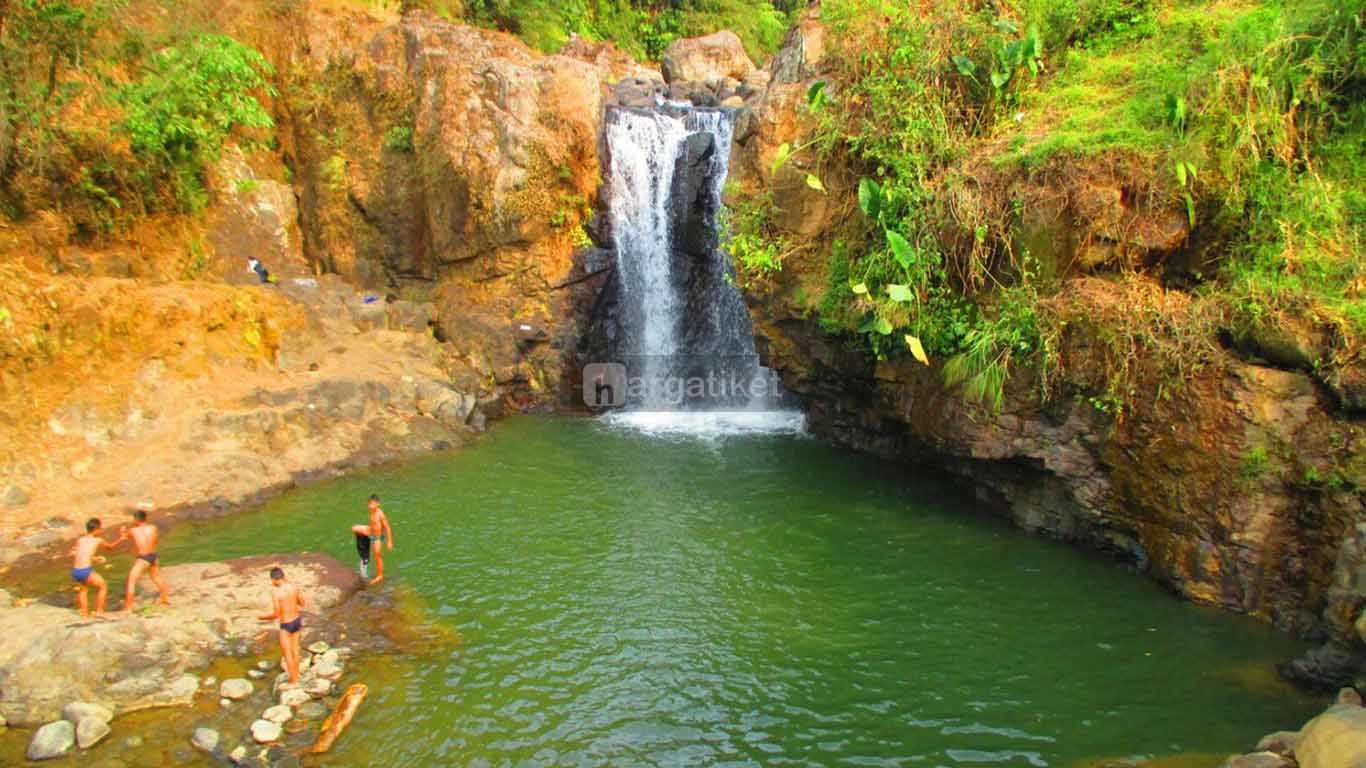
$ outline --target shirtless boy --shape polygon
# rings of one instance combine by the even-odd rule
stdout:
[[[124,528],[115,544],[132,539],[136,553],[136,557],[128,576],[124,604],[124,613],[131,613],[135,606],[136,588],[138,582],[144,573],[150,576],[159,593],[158,604],[169,605],[167,588],[160,575],[158,551],[159,530],[157,526],[148,522],[146,510],[139,508],[132,513],[136,522],[132,528]]]
[[[71,573],[77,597],[77,604],[82,617],[89,617],[87,587],[94,586],[97,590],[95,613],[95,618],[103,618],[107,595],[107,584],[100,574],[94,572],[94,563],[105,559],[96,555],[99,549],[112,549],[115,545],[101,538],[102,527],[99,518],[90,518],[86,524],[86,534],[78,538],[72,548],[73,562]]]
[[[300,673],[300,636],[302,629],[301,609],[305,607],[305,601],[302,593],[297,586],[287,581],[282,568],[274,567],[269,573],[272,584],[272,613],[257,617],[262,621],[279,621],[279,638],[289,682],[294,684],[298,684]]]
[[[383,562],[381,554],[382,548],[386,546],[392,552],[394,540],[393,532],[386,515],[380,507],[378,495],[371,494],[368,502],[369,520],[368,525],[355,525],[352,529],[354,535],[361,536],[368,536],[370,541],[371,555],[377,565],[376,577],[369,582],[373,585],[381,583],[384,579]]]

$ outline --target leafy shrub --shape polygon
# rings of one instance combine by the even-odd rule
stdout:
[[[406,125],[394,125],[387,130],[384,136],[384,148],[396,152],[410,152],[414,151],[413,134],[413,127]]]
[[[272,119],[255,96],[256,92],[274,93],[264,78],[272,70],[260,53],[226,35],[204,34],[154,53],[138,80],[119,89],[117,97],[125,112],[124,125],[134,150],[150,168],[149,181],[170,176],[177,205],[183,211],[197,210],[206,203],[203,181],[205,167],[216,159],[225,139],[235,127],[262,129],[274,127]]]

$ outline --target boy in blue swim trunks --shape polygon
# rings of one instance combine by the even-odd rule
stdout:
[[[286,581],[283,569],[274,566],[269,573],[272,584],[272,612],[258,617],[262,621],[279,621],[279,640],[289,682],[295,684],[299,683],[300,669],[300,636],[302,629],[301,609],[305,607],[305,601],[301,590],[295,585]]]
[[[89,617],[87,587],[93,586],[97,589],[95,617],[103,619],[107,595],[107,584],[100,574],[94,572],[94,563],[105,559],[96,555],[98,549],[111,549],[114,545],[100,537],[102,526],[99,518],[90,518],[86,524],[86,534],[78,538],[72,548],[73,566],[71,573],[77,597],[77,604],[82,617]]]

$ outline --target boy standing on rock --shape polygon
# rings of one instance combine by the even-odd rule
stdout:
[[[300,676],[300,635],[302,627],[301,609],[306,605],[301,591],[297,586],[286,581],[283,569],[274,566],[269,573],[272,584],[272,597],[273,611],[269,614],[258,616],[259,620],[266,621],[275,620],[279,622],[279,637],[283,658],[290,683],[297,684]]]
[[[92,586],[97,587],[95,617],[103,619],[107,595],[107,584],[100,574],[94,571],[94,561],[104,559],[95,555],[99,549],[111,549],[114,545],[100,537],[102,526],[99,518],[90,518],[86,524],[86,534],[78,538],[72,548],[73,562],[71,573],[77,597],[78,608],[82,617],[89,617],[87,587]]]
[[[385,545],[392,552],[394,539],[393,532],[386,515],[380,506],[379,497],[373,493],[368,500],[369,525],[354,525],[352,530],[358,541],[358,547],[365,546],[359,543],[362,537],[369,537],[369,559],[362,552],[361,576],[367,575],[368,560],[374,558],[377,568],[376,577],[370,581],[371,585],[379,584],[384,580],[382,550]]]
[[[133,513],[136,524],[131,528],[123,529],[115,545],[129,539],[133,541],[136,552],[136,557],[128,576],[125,593],[124,614],[131,613],[135,605],[136,586],[143,574],[147,573],[157,587],[159,595],[158,604],[169,605],[167,588],[160,575],[157,547],[159,538],[159,530],[157,526],[148,522],[146,508],[140,505]]]

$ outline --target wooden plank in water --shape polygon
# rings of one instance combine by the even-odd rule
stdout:
[[[327,752],[350,723],[360,705],[368,693],[368,688],[365,684],[357,683],[348,687],[333,712],[324,720],[318,739],[306,752],[316,754]]]

